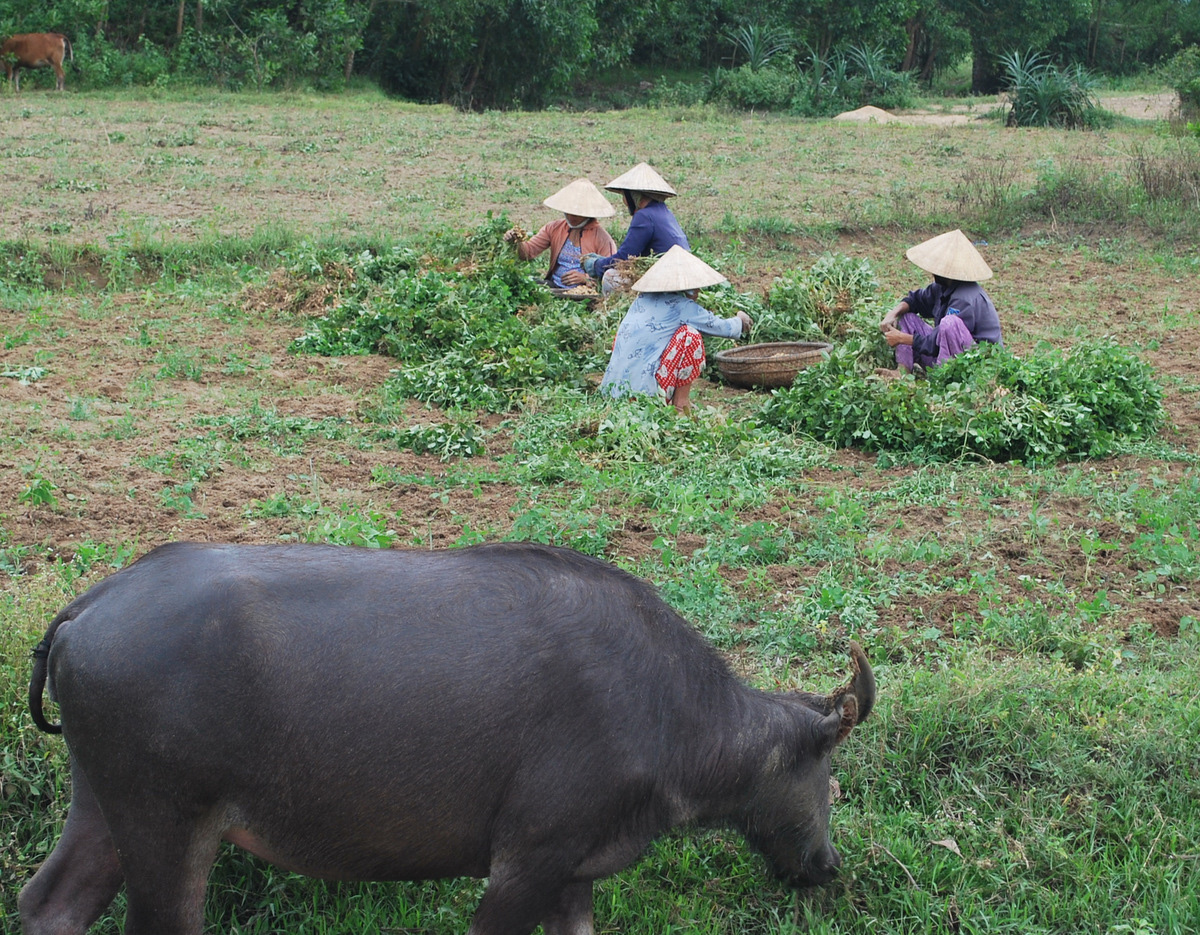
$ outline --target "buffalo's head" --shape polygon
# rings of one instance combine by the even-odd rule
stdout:
[[[790,736],[786,742],[775,746],[767,758],[743,819],[742,829],[750,843],[763,854],[779,877],[795,886],[824,884],[835,878],[842,860],[829,839],[829,818],[831,799],[830,760],[833,750],[870,712],[875,702],[875,680],[867,658],[858,644],[850,643],[854,673],[849,683],[826,697],[798,691],[782,697],[790,724]]]

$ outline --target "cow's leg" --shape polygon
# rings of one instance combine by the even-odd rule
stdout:
[[[184,812],[163,801],[131,798],[117,802],[107,809],[112,836],[121,857],[127,900],[125,935],[198,935],[202,932],[205,889],[208,875],[217,853],[221,831],[212,816]]]
[[[588,881],[580,883],[573,883],[564,888],[558,905],[553,912],[543,917],[541,923],[545,935],[594,935],[593,892],[592,883]]]
[[[563,861],[538,865],[525,862],[510,862],[494,864],[489,875],[488,886],[472,920],[467,935],[530,935],[543,919],[553,918],[563,904],[564,892],[574,887],[564,878]],[[590,885],[588,895],[590,901]]]
[[[115,848],[95,797],[81,769],[72,763],[72,798],[62,835],[53,852],[17,897],[23,935],[82,935],[110,904],[120,888],[122,875]]]
[[[56,90],[60,91],[64,91],[65,87],[65,75],[64,70],[60,62],[56,61],[52,63],[56,76]]]

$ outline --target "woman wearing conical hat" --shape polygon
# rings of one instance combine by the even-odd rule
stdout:
[[[609,292],[619,284],[610,268],[618,261],[632,257],[663,255],[674,245],[690,251],[689,242],[673,213],[665,203],[667,198],[676,195],[675,190],[648,164],[640,163],[606,185],[606,189],[621,193],[631,217],[629,228],[619,248],[605,253],[598,251],[596,257],[584,257],[583,268],[589,275],[602,280],[605,292]]]
[[[900,370],[911,372],[916,364],[926,368],[940,364],[979,342],[1002,344],[1001,328],[995,305],[978,282],[992,277],[992,271],[971,242],[959,229],[939,235],[906,251],[907,258],[920,268],[933,275],[934,281],[924,288],[912,291],[883,317],[879,327],[895,353]],[[893,376],[900,372],[883,370],[880,375]]]
[[[505,233],[504,241],[514,244],[521,259],[531,260],[550,248],[550,263],[545,278],[556,288],[569,288],[590,283],[588,276],[581,270],[580,259],[584,254],[616,251],[615,242],[597,219],[614,216],[615,211],[603,194],[587,178],[579,178],[544,200],[544,206],[563,212],[564,218],[546,224],[530,239],[522,241],[523,233],[514,227]]]
[[[740,310],[733,318],[721,319],[694,301],[699,289],[726,281],[724,276],[676,244],[630,288],[639,293],[618,328],[610,361],[599,388],[599,392],[615,398],[636,394],[659,394],[680,411],[690,410],[690,388],[705,363],[705,353],[701,332],[733,339],[747,334],[752,324],[750,317]]]

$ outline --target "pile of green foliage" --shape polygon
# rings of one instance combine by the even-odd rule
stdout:
[[[1161,392],[1149,367],[1128,350],[1110,343],[1082,345],[1064,353],[1045,344],[1023,359],[1002,348],[983,344],[931,371],[927,380],[878,378],[873,368],[891,364],[893,355],[879,332],[878,282],[867,260],[827,253],[808,268],[786,272],[762,295],[725,288],[705,292],[702,303],[723,318],[744,310],[754,321],[754,341],[823,341],[836,345],[829,361],[801,371],[792,387],[776,391],[761,410],[764,423],[834,445],[941,459],[969,456],[998,461],[1044,462],[1109,454],[1123,438],[1145,437],[1163,421]],[[491,218],[468,236],[442,235],[420,250],[410,247],[333,262],[308,258],[291,271],[326,276],[329,269],[350,269],[340,303],[312,323],[292,347],[297,352],[328,354],[384,353],[401,362],[384,390],[385,411],[397,400],[416,399],[451,410],[505,411],[525,396],[548,387],[585,388],[587,374],[605,369],[614,331],[634,294],[613,295],[597,309],[555,299],[501,240],[508,218]],[[481,441],[439,425],[397,439],[401,444],[450,456],[477,453]],[[710,337],[706,339],[710,361],[728,340]]]
[[[929,372],[928,380],[882,379],[872,375],[869,364],[847,348],[835,353],[827,363],[802,370],[791,387],[777,391],[761,410],[765,422],[838,446],[904,453],[938,459],[970,456],[996,461],[1044,463],[1061,459],[1104,456],[1116,450],[1119,439],[1146,437],[1164,420],[1161,392],[1149,366],[1130,351],[1109,342],[1077,346],[1066,352],[1044,345],[1022,359],[1002,347],[982,343]]]
[[[604,366],[611,337],[610,316],[592,312],[582,303],[556,300],[501,239],[510,222],[504,215],[490,219],[465,238],[445,235],[435,240],[424,253],[406,246],[385,255],[364,254],[344,261],[352,269],[351,286],[343,292],[340,303],[312,323],[291,347],[294,352],[330,355],[380,353],[397,358],[401,363],[387,390],[394,396],[421,400],[444,407],[506,411],[519,396],[542,384],[582,386],[587,372]]]
[[[746,312],[754,322],[751,340],[756,343],[799,341],[837,343],[859,357],[877,359],[881,365],[889,359],[890,352],[877,327],[883,313],[877,302],[879,283],[868,260],[827,253],[818,258],[811,267],[790,270],[777,277],[763,296],[751,293],[740,293],[730,288],[705,292],[701,299],[702,304],[722,317],[729,317],[740,311]],[[705,339],[709,360],[724,345],[719,339]],[[719,376],[715,368],[708,374],[712,378]]]

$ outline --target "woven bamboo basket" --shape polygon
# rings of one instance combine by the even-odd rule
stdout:
[[[771,342],[724,349],[716,354],[717,367],[728,382],[735,386],[772,388],[790,385],[800,370],[827,357],[832,345],[827,343],[805,342]]]

